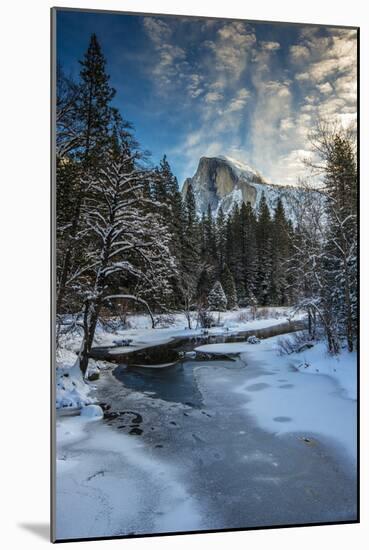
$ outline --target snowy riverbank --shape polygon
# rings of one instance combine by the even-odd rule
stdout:
[[[94,345],[103,346],[116,346],[116,352],[122,353],[143,348],[150,345],[159,345],[167,343],[176,338],[201,336],[203,329],[199,328],[188,329],[185,317],[179,313],[171,316],[163,315],[157,317],[158,327],[151,329],[150,320],[146,315],[132,315],[129,319],[129,327],[117,327],[113,330],[108,331],[99,324],[95,336]],[[68,408],[77,410],[94,402],[90,395],[90,390],[94,388],[94,384],[83,380],[77,362],[77,353],[81,346],[82,336],[81,331],[76,330],[72,332],[68,332],[60,337],[60,346],[57,353],[56,386],[56,409]],[[284,322],[291,317],[290,308],[260,308],[258,319],[252,319],[248,309],[243,309],[221,313],[219,326],[208,329],[209,335],[217,335],[224,334],[229,335],[248,330],[255,330],[274,326]],[[89,362],[89,373],[106,368],[106,364],[100,361],[91,360]],[[117,346],[121,341],[130,341],[129,346]],[[194,312],[192,322],[193,326],[196,327],[196,315]],[[302,316],[295,316],[294,319],[298,319]]]

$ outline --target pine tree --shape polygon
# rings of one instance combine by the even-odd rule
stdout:
[[[257,290],[258,300],[261,305],[268,305],[270,298],[272,270],[272,229],[270,213],[264,193],[262,194],[259,205],[258,215],[257,230],[258,265],[258,281]]]
[[[227,243],[226,234],[226,221],[222,206],[219,206],[216,222],[216,244],[219,267],[220,272],[221,271],[226,261],[226,247]]]
[[[190,329],[191,327],[191,321],[190,312],[195,306],[197,284],[200,271],[200,230],[196,210],[196,203],[191,184],[187,188],[184,204],[184,225],[181,252],[181,265],[179,286],[181,297],[181,306],[186,316],[188,323]]]
[[[227,299],[227,309],[232,310],[237,307],[237,294],[235,285],[233,277],[227,265],[225,265],[222,271],[221,275],[221,279],[220,281]]]
[[[199,307],[208,307],[208,297],[211,287],[211,278],[207,268],[203,267],[200,273],[197,284],[196,292],[196,296],[197,302]]]
[[[357,330],[357,221],[356,213],[357,203],[357,176],[356,163],[352,143],[344,135],[336,134],[327,158],[326,173],[324,181],[326,192],[328,196],[327,207],[329,226],[325,251],[325,270],[327,283],[324,298],[332,309],[332,314],[337,320],[345,334],[349,351],[353,351],[356,338]]]
[[[177,180],[173,173],[165,154],[160,163],[159,167],[154,170],[150,186],[151,191],[150,195],[160,209],[164,221],[171,236],[170,243],[170,249],[173,256],[175,256],[178,268],[181,272],[183,262],[187,259],[186,247],[187,247],[185,234],[186,226],[186,215],[185,206],[179,189]],[[180,307],[182,298],[181,287],[181,281],[177,278],[172,281],[173,290],[172,299],[171,307],[176,308]]]
[[[75,148],[73,153],[76,161],[80,163],[80,175],[73,188],[73,199],[74,205],[67,231],[64,236],[64,250],[59,249],[59,255],[63,257],[60,262],[60,275],[58,280],[57,297],[57,312],[62,306],[65,294],[67,280],[70,272],[73,268],[72,262],[76,245],[76,238],[80,228],[81,213],[86,193],[86,181],[89,174],[93,174],[109,145],[111,125],[114,121],[114,115],[116,111],[111,108],[110,103],[116,91],[109,86],[109,78],[105,70],[105,60],[95,34],[92,34],[86,54],[81,62],[80,82],[73,100],[73,115],[75,119],[74,129],[76,133]],[[60,186],[63,182],[57,172],[57,195],[60,191]]]
[[[220,311],[226,311],[227,305],[227,298],[221,285],[220,281],[216,281],[210,292],[208,296],[208,304],[210,309],[219,312],[218,321],[220,321]]]
[[[270,300],[273,305],[279,305],[283,306],[287,305],[288,300],[287,293],[286,262],[289,255],[289,245],[288,226],[282,201],[279,196],[277,203],[272,224],[272,266],[270,292]]]
[[[89,46],[82,61],[80,61],[81,68],[80,75],[81,82],[78,95],[76,109],[77,115],[81,125],[81,145],[79,154],[84,165],[90,168],[96,164],[103,155],[109,145],[109,130],[112,119],[112,115],[111,102],[115,94],[115,90],[109,85],[109,76],[106,72],[106,61],[97,38],[96,34],[92,34],[90,40]]]
[[[226,257],[226,262],[233,276],[235,282],[238,299],[240,304],[243,304],[245,297],[244,277],[242,260],[243,258],[243,242],[242,227],[240,211],[238,204],[235,204],[227,221],[226,232],[226,243],[227,248]]]
[[[209,203],[206,216],[203,218],[204,232],[204,241],[205,246],[204,255],[204,259],[207,263],[215,265],[217,262],[216,237],[214,224],[210,205]]]
[[[243,305],[248,305],[256,290],[257,286],[258,264],[256,232],[257,221],[250,202],[246,204],[242,204],[240,215],[241,216],[242,238],[242,265],[245,295]]]

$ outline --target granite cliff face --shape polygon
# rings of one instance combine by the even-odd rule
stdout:
[[[235,204],[249,203],[256,210],[263,192],[265,196],[269,207],[273,211],[280,196],[287,214],[293,219],[293,204],[304,191],[297,187],[288,187],[266,183],[257,171],[242,163],[229,157],[201,157],[197,170],[194,176],[185,180],[182,191],[184,197],[191,182],[196,202],[197,211],[200,216],[203,212],[207,212],[209,204],[213,215],[216,215],[221,206],[225,214],[229,213]]]

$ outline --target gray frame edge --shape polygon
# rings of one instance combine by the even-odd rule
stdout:
[[[56,30],[57,12],[56,8],[50,8],[50,98],[51,102],[50,109],[50,221],[50,271],[50,319],[51,323],[50,332],[50,365],[51,369],[50,382],[50,468],[50,538],[51,542],[56,542],[56,411],[55,407],[56,393],[56,303],[55,295],[56,289],[56,134],[56,72],[57,68],[56,63]]]

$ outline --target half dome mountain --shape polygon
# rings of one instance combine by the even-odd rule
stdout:
[[[209,204],[213,215],[217,215],[220,206],[226,215],[232,210],[235,204],[250,203],[253,208],[257,209],[263,192],[269,207],[273,213],[279,197],[282,201],[287,215],[290,219],[294,219],[293,206],[306,191],[300,187],[278,185],[267,183],[259,172],[247,165],[229,157],[221,156],[217,157],[201,157],[195,175],[185,180],[182,191],[184,197],[191,183],[196,203],[197,211],[199,216],[207,212]]]

